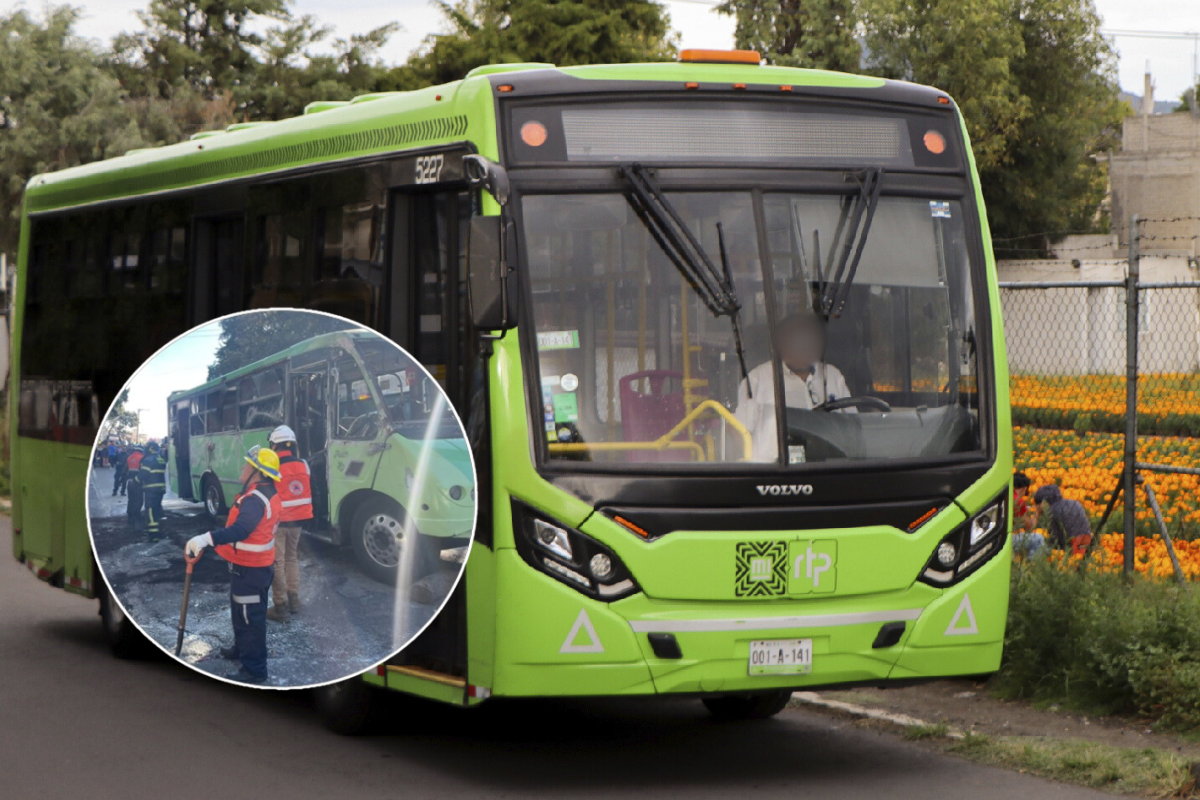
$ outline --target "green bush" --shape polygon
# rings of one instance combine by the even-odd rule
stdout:
[[[1129,584],[1121,575],[1085,570],[1060,570],[1045,559],[1014,565],[1005,652],[996,687],[1003,695],[1061,702],[1106,713],[1136,713],[1155,718],[1164,726],[1181,729],[1200,729],[1200,588],[1136,578]]]
[[[1097,410],[1085,411],[1056,408],[1035,408],[1013,405],[1011,409],[1013,424],[1049,429],[1068,430],[1087,432],[1124,433],[1125,419],[1123,414]],[[1200,436],[1200,415],[1171,412],[1166,414],[1141,413],[1137,420],[1140,435],[1165,436]]]

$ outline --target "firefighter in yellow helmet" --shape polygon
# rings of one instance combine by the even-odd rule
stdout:
[[[240,663],[239,667],[224,677],[241,683],[264,684],[268,681],[266,636],[267,620],[267,600],[274,574],[275,550],[275,533],[281,517],[281,499],[276,490],[276,482],[280,479],[279,456],[272,450],[255,446],[246,455],[242,474],[243,488],[230,510],[225,528],[198,535],[188,541],[184,551],[191,556],[197,555],[206,547],[213,546],[218,554],[228,562],[231,575],[231,614],[235,644],[220,650],[221,657]]]

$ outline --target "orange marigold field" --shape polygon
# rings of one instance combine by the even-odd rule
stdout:
[[[1015,375],[1010,378],[1011,405],[1029,408],[1063,409],[1090,412],[1097,411],[1124,415],[1126,392],[1124,375],[1037,376]],[[1140,414],[1200,414],[1200,373],[1163,373],[1143,375],[1139,381],[1138,409]]]
[[[1123,438],[1119,435],[1104,433],[1088,433],[1081,435],[1066,431],[1037,429],[1021,426],[1013,429],[1014,461],[1017,469],[1023,470],[1032,480],[1035,488],[1050,483],[1059,485],[1064,496],[1081,502],[1094,522],[1099,519],[1117,482],[1123,458]],[[1153,486],[1170,532],[1182,539],[1200,539],[1200,476],[1143,473],[1146,481]],[[1200,439],[1172,437],[1142,437],[1139,442],[1139,461],[1159,464],[1192,467],[1200,465]],[[1156,525],[1144,493],[1139,492],[1136,514],[1139,534],[1155,535]],[[1110,519],[1107,530],[1116,530],[1121,509],[1118,505],[1114,519]]]
[[[1010,396],[1014,425],[1079,431],[1123,433],[1125,425],[1125,376],[1106,375],[1051,376],[1015,375],[1010,378]],[[1200,437],[1200,373],[1161,373],[1142,375],[1138,388],[1139,431],[1148,435]]]
[[[1161,537],[1150,538],[1139,536],[1135,540],[1134,568],[1136,572],[1155,579],[1174,579],[1175,575],[1165,543]],[[1124,568],[1123,533],[1101,534],[1099,545],[1092,554],[1091,568],[1104,572],[1120,572]],[[1187,541],[1175,540],[1174,544],[1176,555],[1185,578],[1192,581],[1200,580],[1200,540]],[[1064,551],[1053,552],[1051,558],[1064,568],[1077,565],[1085,558],[1082,554],[1074,555]],[[1039,529],[1039,533],[1045,534],[1044,530]]]

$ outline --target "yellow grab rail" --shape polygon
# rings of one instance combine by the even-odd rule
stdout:
[[[733,414],[716,400],[709,399],[696,406],[673,428],[658,439],[644,442],[550,443],[548,447],[550,453],[596,451],[687,449],[694,451],[698,456],[698,460],[705,460],[705,450],[695,441],[675,441],[675,437],[691,424],[707,409],[712,409],[741,435],[743,447],[743,461],[750,461],[752,453],[752,435]]]

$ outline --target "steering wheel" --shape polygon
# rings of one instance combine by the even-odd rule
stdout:
[[[853,396],[844,398],[831,399],[814,407],[813,410],[830,412],[852,407],[877,411],[886,413],[892,410],[890,405],[885,401],[879,398],[870,396]]]

